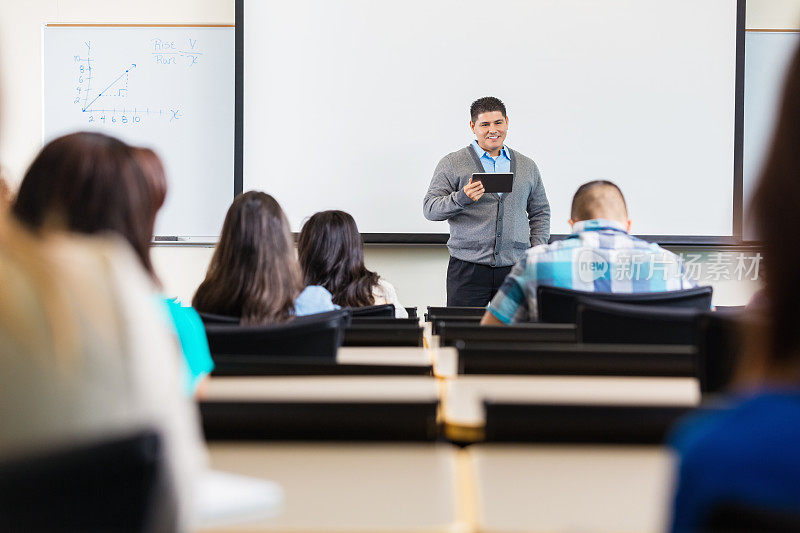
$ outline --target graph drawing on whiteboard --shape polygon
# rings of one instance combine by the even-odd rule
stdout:
[[[143,119],[166,119],[171,123],[184,117],[180,105],[153,107],[145,102],[130,102],[129,98],[131,77],[136,75],[137,63],[130,63],[115,75],[109,76],[110,82],[98,91],[92,85],[96,72],[104,73],[102,66],[95,66],[96,60],[92,54],[93,43],[90,39],[83,42],[83,54],[72,56],[77,66],[77,83],[73,104],[80,106],[82,113],[86,114],[88,125],[96,121],[114,124],[139,124]],[[153,39],[152,61],[157,65],[174,66],[184,65],[191,67],[197,64],[202,52],[195,50],[198,40],[189,38],[189,50],[178,49],[174,41],[163,41],[159,39]]]
[[[233,27],[151,26],[101,26],[51,25],[44,28],[44,129],[43,142],[76,131],[84,130],[110,134],[132,145],[152,147],[164,161],[168,184],[167,198],[156,222],[156,234],[201,242],[212,242],[218,234],[228,205],[233,197],[233,158],[234,72]]]

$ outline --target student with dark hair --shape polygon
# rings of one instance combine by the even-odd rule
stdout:
[[[336,309],[326,288],[314,285],[305,286],[289,229],[289,224],[281,207],[273,197],[263,192],[249,191],[236,197],[227,213],[219,240],[209,266],[206,277],[197,290],[192,302],[194,307],[202,312],[239,317],[243,325],[263,325],[288,321],[294,316],[312,314]]]
[[[34,161],[23,179],[13,210],[15,216],[33,230],[40,232],[53,229],[89,234],[112,232],[121,236],[130,243],[143,267],[158,285],[158,280],[151,261],[150,248],[156,216],[166,197],[167,185],[164,169],[158,156],[148,148],[134,148],[115,138],[101,134],[81,132],[61,137],[46,145]],[[171,299],[164,300],[187,363],[185,380],[187,389],[193,393],[200,381],[214,369],[203,325],[196,312]]]
[[[623,293],[656,292],[691,288],[696,284],[687,277],[681,261],[678,256],[656,245],[631,236],[626,202],[619,188],[610,181],[598,180],[581,185],[573,197],[570,223],[573,231],[566,239],[549,244],[542,244],[527,251],[515,266],[490,304],[482,320],[482,324],[507,324],[515,322],[535,321],[537,317],[537,287],[544,285],[586,291]]]
[[[77,235],[67,223],[77,221],[82,207],[73,204],[91,197],[83,233],[94,233],[101,228],[94,225],[104,218],[99,205],[105,200],[122,209],[127,192],[139,199],[145,195],[128,147],[106,137],[81,135],[60,139],[46,146],[32,164],[23,183],[24,194],[17,209],[34,223],[22,224],[7,214],[0,214],[0,383],[0,456],[2,460],[97,442],[149,428],[156,430],[163,448],[166,469],[164,481],[172,487],[179,514],[178,530],[188,530],[193,520],[195,483],[206,461],[196,406],[180,389],[184,364],[153,281],[143,267],[143,261],[119,235],[119,231],[102,236]],[[146,219],[119,210],[109,223],[120,229],[135,221],[146,225]],[[107,199],[94,190],[96,176],[103,184],[118,181],[119,191],[106,190]],[[48,209],[44,209],[29,195],[38,193]]]
[[[334,303],[344,307],[358,307],[383,304],[394,304],[396,318],[407,318],[407,312],[398,299],[394,287],[375,273],[367,269],[364,263],[363,243],[355,221],[351,215],[342,211],[323,211],[315,214],[305,222],[298,239],[298,253],[306,284],[323,286],[332,294]]]
[[[800,517],[800,458],[797,451],[800,446],[800,279],[796,271],[800,261],[800,241],[796,242],[792,229],[800,223],[800,99],[800,49],[798,49],[787,73],[782,104],[772,145],[752,201],[752,213],[764,258],[765,286],[761,310],[755,316],[764,319],[746,325],[745,355],[739,370],[738,385],[727,408],[720,411],[691,417],[680,425],[670,441],[680,457],[678,482],[674,505],[672,532],[699,531],[715,510],[724,504],[754,507],[759,511],[787,512]]]
[[[450,237],[447,244],[450,254],[447,275],[447,306],[485,306],[494,296],[511,268],[529,247],[548,243],[550,231],[550,208],[538,167],[534,161],[505,145],[509,121],[504,103],[495,97],[483,97],[471,104],[469,126],[476,139],[469,145],[442,158],[436,168],[423,203],[423,214],[429,220],[439,221],[447,220],[450,227]],[[472,182],[472,173],[514,173],[512,192],[484,194],[482,182]]]
[[[46,145],[34,160],[23,179],[12,210],[17,219],[36,231],[46,228],[57,228],[88,234],[109,231],[122,235],[134,249],[148,272],[154,275],[149,249],[153,233],[154,218],[151,214],[153,195],[133,154],[133,148],[118,139],[98,133],[80,132],[57,138]]]

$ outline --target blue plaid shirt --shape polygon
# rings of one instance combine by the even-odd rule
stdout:
[[[537,246],[528,250],[514,267],[489,305],[489,311],[499,320],[505,323],[535,321],[537,316],[536,292],[539,285],[552,286],[584,291],[626,293],[658,292],[691,288],[697,285],[686,274],[679,257],[655,244],[630,236],[619,223],[602,219],[575,222],[572,234],[562,241]]]

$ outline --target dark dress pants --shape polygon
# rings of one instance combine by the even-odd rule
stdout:
[[[463,261],[450,256],[447,275],[447,306],[468,307],[485,307],[494,296],[511,270],[512,266],[504,267],[494,267]]]

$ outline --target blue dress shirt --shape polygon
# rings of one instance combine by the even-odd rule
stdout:
[[[498,157],[493,157],[487,152],[481,148],[477,140],[473,140],[472,146],[481,162],[486,173],[511,173],[511,162],[510,155],[507,148],[503,146]],[[497,193],[501,198],[503,193]]]

